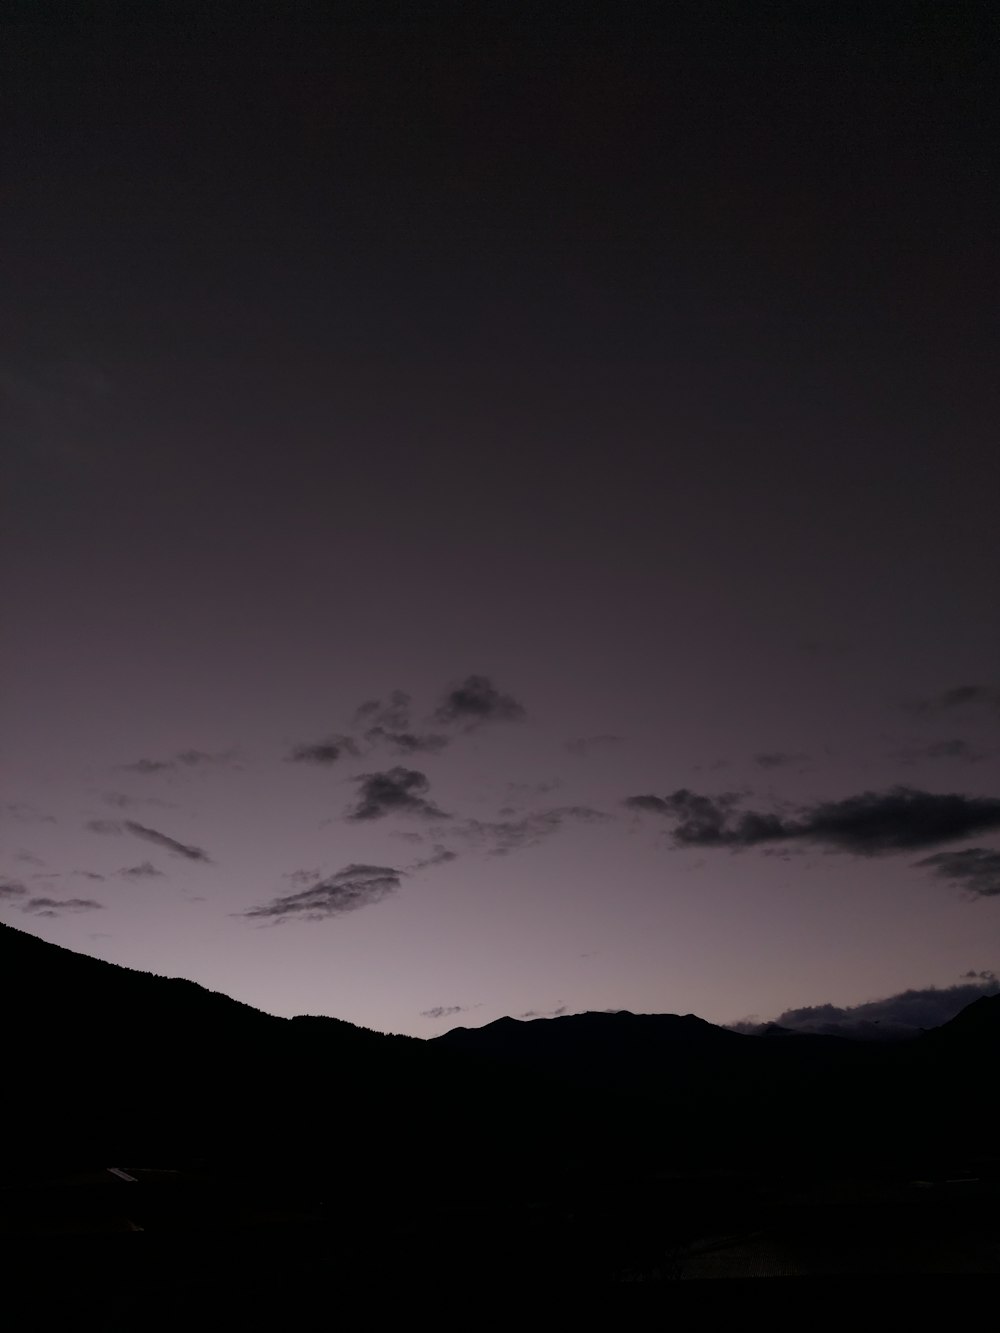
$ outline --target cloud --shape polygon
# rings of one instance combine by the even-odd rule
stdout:
[[[470,730],[486,722],[519,721],[525,717],[525,708],[512,697],[499,692],[488,677],[481,675],[469,675],[459,684],[450,689],[434,714],[435,720],[443,724],[465,724],[466,729]]]
[[[336,873],[295,893],[279,896],[242,914],[248,918],[280,921],[295,919],[314,921],[323,920],[375,904],[399,889],[401,882],[401,871],[388,867],[352,863]],[[314,872],[292,872],[291,879],[300,874],[311,878]]]
[[[1000,896],[1000,851],[979,847],[971,847],[959,851],[938,853],[919,861],[916,865],[930,868],[935,876],[946,880],[970,892],[975,897],[985,897]]]
[[[134,821],[128,820],[122,824],[122,830],[162,847],[174,854],[189,860],[210,863],[210,858],[204,850],[196,846],[184,844],[158,831],[142,825]]]
[[[164,872],[155,867],[151,862],[145,861],[134,866],[121,869],[118,873],[122,878],[133,879],[159,877],[163,876]]]
[[[410,724],[411,697],[402,690],[394,690],[384,704],[381,699],[372,699],[360,705],[354,714],[354,725],[358,727],[373,728],[383,728],[391,732],[408,731]]]
[[[641,794],[626,798],[622,803],[628,808],[633,810],[665,815],[671,813],[671,806],[668,800],[651,794]]]
[[[89,831],[104,835],[117,835],[124,832],[124,826],[122,822],[117,820],[103,819],[93,819],[86,822],[85,827]]]
[[[26,913],[51,918],[64,915],[103,909],[103,904],[91,899],[75,898],[60,900],[42,897],[29,899],[22,909]]]
[[[473,843],[485,844],[490,855],[505,855],[513,851],[536,845],[556,833],[568,822],[593,823],[605,821],[611,817],[602,812],[586,806],[564,806],[533,812],[519,818],[490,821],[470,819],[455,827],[455,834]]]
[[[452,1016],[457,1013],[464,1012],[470,1006],[454,1005],[447,1006],[436,1006],[424,1011],[420,1011],[420,1016],[432,1019],[440,1019]]]
[[[771,769],[807,760],[809,755],[802,753],[773,751],[754,754],[754,761],[760,768]]]
[[[360,775],[353,780],[360,786],[359,800],[347,817],[353,820],[368,820],[380,818],[392,813],[420,816],[426,818],[449,818],[426,797],[430,784],[426,776],[421,772],[397,766],[387,771]]]
[[[943,988],[931,987],[907,990],[884,998],[846,1007],[824,1004],[787,1010],[772,1021],[775,1025],[797,1032],[875,1039],[914,1036],[922,1029],[938,1026],[948,1021],[969,1004],[983,996],[1000,993],[1000,982],[993,973],[968,973],[961,984]],[[730,1025],[737,1030],[756,1034],[769,1025],[746,1020]]]
[[[27,894],[27,890],[25,886],[18,881],[8,880],[2,880],[0,883],[0,902],[15,898],[19,898]]]
[[[601,752],[614,747],[622,743],[624,738],[611,734],[599,734],[567,741],[564,748],[570,753],[578,757],[587,757],[596,752]]]
[[[102,874],[95,872],[84,870],[75,870],[70,873],[76,876],[84,878],[93,881],[104,881],[106,877]]]
[[[567,1013],[567,1007],[564,1003],[550,1011],[539,1011],[531,1010],[525,1011],[515,1016],[519,1019],[526,1020],[540,1018],[552,1018],[562,1016]]]
[[[411,864],[408,869],[413,872],[430,867],[448,863],[457,859],[457,854],[440,844],[435,844],[429,854],[423,858]]]
[[[884,855],[927,847],[1000,828],[1000,800],[956,794],[934,794],[898,786],[883,792],[866,792],[841,800],[801,807],[791,816],[776,813],[733,810],[739,798],[729,793],[711,798],[683,788],[666,797],[632,796],[623,803],[630,808],[657,813],[674,820],[673,837],[677,846],[726,847],[734,850],[772,843],[805,842],[834,851],[866,856]]]
[[[427,733],[421,734],[405,731],[393,731],[379,725],[368,729],[364,734],[367,741],[374,746],[385,745],[400,754],[437,753],[443,750],[450,744],[451,738],[437,733]]]
[[[0,805],[0,809],[7,816],[18,822],[29,823],[57,823],[55,817],[39,810],[38,808],[24,802],[11,802]]]
[[[153,758],[143,757],[130,763],[118,766],[121,770],[146,775],[151,775],[171,771],[175,771],[179,768],[191,768],[232,761],[234,751],[208,752],[190,748],[176,752],[171,758]]]
[[[174,803],[163,800],[157,797],[145,796],[140,797],[118,792],[108,792],[103,794],[102,799],[106,804],[116,808],[123,809],[144,805],[150,805],[165,808],[176,808]]]
[[[905,705],[910,712],[920,716],[934,716],[954,710],[970,707],[983,707],[1000,714],[1000,686],[976,685],[962,685],[935,695],[912,701]]]
[[[356,744],[351,737],[337,735],[324,741],[296,746],[288,757],[288,762],[305,762],[326,765],[334,764],[346,754],[355,756],[359,753]]]

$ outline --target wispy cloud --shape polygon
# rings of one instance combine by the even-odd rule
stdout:
[[[40,810],[36,807],[25,802],[9,802],[0,805],[0,810],[5,818],[21,823],[49,823],[53,824],[57,822],[54,816]]]
[[[492,821],[475,819],[466,820],[454,826],[453,834],[475,845],[481,845],[492,855],[499,856],[539,844],[556,833],[567,823],[590,824],[607,821],[611,817],[600,811],[586,806],[575,805],[556,807],[533,812],[520,817]]]
[[[176,855],[192,861],[211,863],[208,855],[203,849],[193,845],[185,844],[163,833],[128,819],[124,824],[124,828],[135,836],[162,847]]]
[[[25,913],[52,918],[68,914],[74,914],[103,909],[103,904],[91,899],[73,898],[60,900],[46,897],[36,897],[31,899],[21,908]]]
[[[441,844],[435,844],[430,853],[410,865],[407,869],[414,872],[431,867],[449,863],[457,859],[457,854]]]
[[[430,784],[425,773],[397,766],[387,771],[362,774],[354,779],[361,791],[356,805],[348,812],[348,818],[358,821],[379,819],[389,814],[401,814],[426,818],[447,818],[449,817],[428,799]]]
[[[435,721],[445,725],[458,724],[470,730],[488,722],[510,722],[522,720],[526,716],[524,707],[510,695],[501,693],[486,675],[469,675],[461,682],[450,689],[434,713]]]
[[[176,855],[189,860],[211,864],[210,858],[204,850],[196,846],[185,844],[159,831],[131,820],[120,821],[96,819],[88,821],[85,826],[89,831],[106,835],[117,835],[128,833],[159,846]]]
[[[420,1016],[429,1019],[438,1020],[449,1017],[467,1010],[471,1006],[453,1005],[445,1005],[443,1006],[435,1006],[427,1010],[420,1011]]]
[[[0,902],[22,897],[27,895],[27,890],[25,886],[18,881],[12,880],[2,880],[0,883]]]
[[[563,1016],[568,1012],[568,1008],[564,1003],[552,1010],[547,1011],[527,1010],[515,1016],[519,1019],[526,1020],[542,1018],[553,1018]]]
[[[157,797],[149,796],[138,796],[114,791],[104,793],[101,799],[108,805],[114,808],[123,809],[133,808],[137,806],[154,806],[162,808],[176,808],[175,804]]]
[[[905,747],[891,753],[890,758],[906,766],[912,766],[926,761],[947,760],[955,760],[970,763],[980,762],[989,756],[987,751],[976,748],[963,739],[953,738],[921,745]]]
[[[352,863],[336,873],[292,894],[280,895],[266,903],[242,913],[246,918],[279,921],[294,919],[313,921],[323,920],[375,904],[400,889],[401,873],[394,868]],[[293,872],[293,879],[297,873],[311,878],[313,872]]]
[[[883,792],[866,792],[841,800],[799,807],[793,815],[735,809],[739,798],[729,793],[711,798],[682,788],[665,797],[642,795],[626,798],[625,805],[631,809],[662,815],[673,822],[673,837],[676,846],[723,847],[735,850],[768,844],[798,842],[815,844],[829,850],[865,856],[884,855],[929,847],[1000,828],[1000,800],[956,794],[935,794],[898,786]]]
[[[996,713],[1000,713],[1000,685],[969,684],[952,688],[937,694],[910,701],[905,706],[907,710],[919,716],[936,716],[962,709],[975,708],[983,708]]]
[[[770,751],[755,754],[753,758],[756,765],[765,769],[772,769],[787,766],[795,763],[804,762],[809,758],[807,754],[796,752]]]
[[[220,752],[208,752],[192,748],[174,752],[172,756],[159,758],[143,757],[129,763],[120,765],[120,770],[145,775],[154,775],[186,768],[190,769],[205,766],[232,762],[236,753],[232,749]]]
[[[361,704],[356,710],[354,716],[354,725],[359,728],[382,727],[394,732],[405,731],[410,728],[412,698],[406,692],[397,689],[392,692],[387,701],[380,699],[371,699]]]
[[[366,741],[373,747],[384,746],[398,754],[407,755],[422,753],[439,753],[451,743],[451,737],[437,733],[417,733],[409,731],[393,731],[380,725],[368,729],[364,734]]]
[[[134,866],[123,868],[118,872],[120,877],[133,880],[157,877],[162,877],[164,873],[147,860]]]

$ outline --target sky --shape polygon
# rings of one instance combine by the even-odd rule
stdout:
[[[0,921],[126,966],[187,977],[277,1014],[320,1013],[426,1038],[459,1023],[610,1008],[761,1020],[955,986],[993,989],[1000,962],[1000,494],[995,15],[988,5],[703,4],[695,6],[446,4],[122,6],[12,5],[3,23],[0,250],[0,766]]]

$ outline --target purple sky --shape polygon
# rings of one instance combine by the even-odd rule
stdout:
[[[2,568],[0,919],[67,946],[134,967],[186,976],[276,1013],[315,1012],[420,1036],[513,1013],[609,1008],[689,1012],[720,1022],[828,1002],[846,1006],[1000,965],[1000,701],[997,176],[988,119],[996,103],[975,14],[886,6],[873,16],[789,5],[763,23],[755,6],[717,5],[656,31],[619,6],[501,22],[496,6],[361,7],[357,20],[314,24],[276,4],[251,24],[160,27],[126,15],[105,26],[26,13],[3,42]]]

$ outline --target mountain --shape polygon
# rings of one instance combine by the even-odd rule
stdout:
[[[471,1189],[487,1180],[528,1182],[581,1170],[703,1169],[708,1164],[780,1163],[783,1170],[945,1151],[956,1141],[968,1151],[992,1149],[992,1125],[974,1109],[996,1088],[1000,997],[978,1000],[949,1024],[914,1041],[873,1043],[806,1035],[761,1038],[718,1027],[694,1016],[593,1013],[527,1021],[504,1018],[477,1029],[457,1028],[431,1041],[379,1034],[330,1017],[277,1018],[188,981],[158,977],[73,953],[10,927],[0,925],[0,1001],[4,1005],[5,1141],[25,1153],[96,1160],[252,1159],[262,1171],[284,1170],[304,1154],[313,1172],[337,1171],[340,1188],[372,1189],[375,1179],[409,1179],[420,1189]]]

